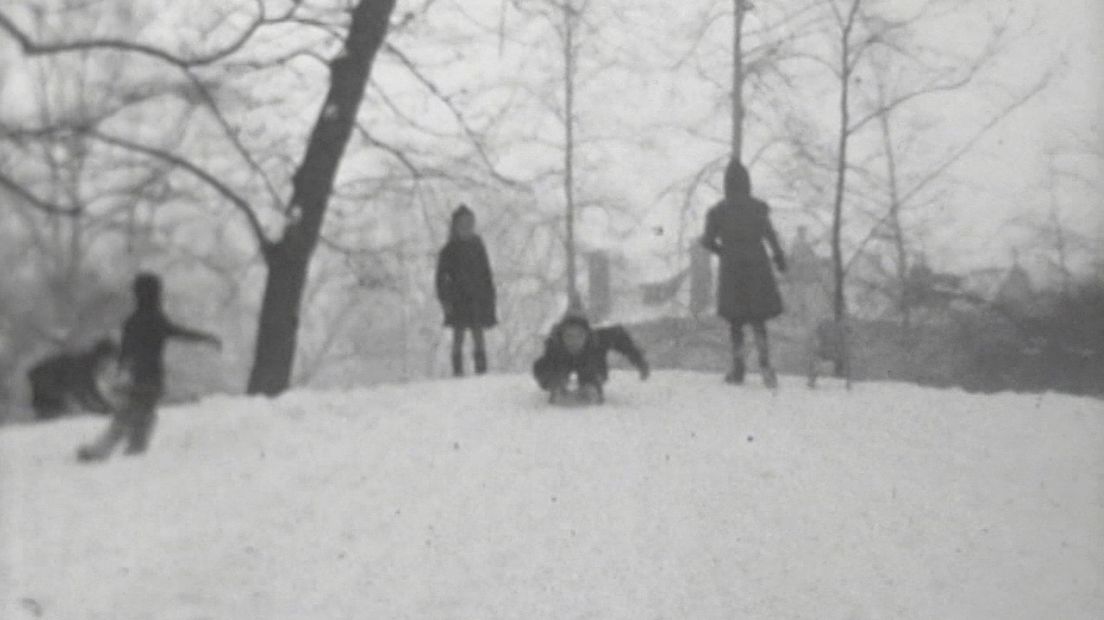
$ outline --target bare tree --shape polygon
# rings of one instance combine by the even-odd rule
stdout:
[[[686,72],[698,86],[712,89],[715,99],[709,99],[710,113],[697,119],[692,114],[666,121],[687,138],[701,143],[716,154],[662,191],[659,199],[677,198],[679,206],[678,263],[684,265],[686,242],[687,228],[698,226],[695,211],[700,202],[697,197],[702,188],[716,188],[715,182],[728,159],[735,157],[748,166],[775,167],[768,159],[772,149],[785,143],[783,127],[779,123],[793,90],[793,82],[786,65],[799,57],[802,44],[821,29],[813,0],[788,0],[784,2],[759,3],[748,0],[710,1],[684,25],[690,39],[677,37],[673,48],[663,53],[677,57],[671,68],[675,76]],[[729,122],[723,128],[715,122],[722,107]],[[732,24],[722,35],[714,35],[715,24]],[[667,31],[660,36],[671,37]]]
[[[279,15],[269,16],[264,2],[256,2],[253,19],[226,44],[212,52],[184,55],[151,45],[110,37],[41,43],[21,29],[9,16],[0,13],[0,27],[19,43],[26,55],[52,56],[91,51],[130,54],[172,67],[184,76],[191,92],[222,128],[224,137],[265,185],[275,204],[283,205],[284,223],[278,238],[270,239],[253,203],[212,172],[181,154],[109,133],[86,123],[79,127],[81,134],[111,147],[138,154],[183,171],[215,191],[243,215],[260,248],[269,271],[259,321],[254,365],[247,390],[271,395],[287,388],[294,359],[299,307],[308,267],[319,237],[338,166],[353,128],[373,61],[385,38],[395,2],[364,0],[351,7],[349,24],[341,49],[329,64],[331,86],[307,143],[306,154],[291,180],[291,199],[283,204],[273,183],[238,137],[238,131],[228,122],[205,81],[196,74],[197,69],[229,59],[245,47],[262,28],[312,21],[300,13],[302,2],[292,2]],[[31,203],[45,205],[48,201],[36,200]],[[20,193],[33,197],[33,192],[25,190]]]
[[[263,250],[268,270],[258,329],[255,359],[247,390],[251,393],[278,394],[289,386],[295,353],[301,300],[310,260],[318,241],[338,166],[354,127],[358,110],[375,56],[386,35],[395,0],[361,0],[354,9],[344,48],[331,62],[330,89],[309,140],[302,163],[293,178],[293,192],[289,204],[290,218],[278,240],[264,245]]]
[[[898,282],[903,282],[908,272],[906,233],[901,217],[904,206],[921,198],[994,127],[1046,85],[1046,75],[983,123],[980,129],[921,174],[912,187],[902,187],[895,117],[910,106],[941,95],[966,89],[999,57],[1008,36],[1005,21],[989,24],[990,31],[979,51],[966,53],[933,45],[922,37],[925,28],[961,8],[960,3],[929,0],[907,10],[881,0],[824,0],[822,4],[830,17],[829,40],[833,56],[826,56],[822,49],[810,48],[800,55],[815,66],[827,69],[835,84],[834,143],[830,150],[820,151],[801,145],[797,156],[810,162],[831,162],[830,242],[832,270],[832,309],[835,322],[843,323],[849,314],[846,293],[848,271],[871,237],[882,237],[886,230],[896,249],[895,269]],[[863,203],[890,205],[876,217],[876,225],[849,257],[844,246],[849,231],[848,204],[854,208]],[[885,180],[883,190],[869,187],[869,162],[880,158],[886,171],[877,175]],[[880,153],[871,150],[864,134],[871,124],[879,129]]]

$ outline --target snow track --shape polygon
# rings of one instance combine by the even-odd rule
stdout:
[[[851,394],[832,386],[813,393],[786,379],[778,396],[756,386],[733,388],[708,375],[662,371],[643,385],[627,374],[616,374],[604,408],[549,408],[526,377],[511,376],[378,387],[342,393],[296,392],[275,400],[216,397],[193,406],[164,409],[149,455],[82,467],[72,459],[74,447],[100,430],[103,420],[86,418],[0,430],[0,618],[112,619],[615,618],[835,618],[1092,619],[1104,617],[1104,406],[1099,401],[1054,395],[975,395],[895,384],[861,384]]]

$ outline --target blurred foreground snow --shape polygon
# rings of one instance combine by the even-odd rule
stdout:
[[[343,393],[293,393],[276,400],[221,397],[163,411],[150,455],[83,467],[72,461],[73,447],[100,431],[105,420],[89,418],[0,429],[0,617],[81,619],[366,618],[960,618],[1104,618],[1104,407],[1099,401],[1056,395],[974,395],[894,384],[862,384],[850,395],[836,386],[810,393],[792,379],[776,397],[759,387],[730,388],[711,375],[660,372],[647,384],[618,373],[608,390],[608,406],[588,409],[550,409],[527,377],[513,376],[380,387]]]

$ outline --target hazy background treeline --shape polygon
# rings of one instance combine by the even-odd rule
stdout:
[[[635,322],[662,365],[711,368],[721,363],[712,348],[717,325],[693,313],[686,289],[644,305],[640,287],[683,274],[704,212],[717,198],[720,172],[729,154],[738,151],[751,168],[756,192],[772,203],[786,245],[807,248],[810,257],[786,285],[789,313],[779,337],[783,370],[802,371],[808,325],[831,314],[837,287],[856,322],[856,374],[991,389],[1058,389],[1100,393],[1104,336],[1101,275],[1104,271],[1099,79],[1101,7],[1092,2],[863,0],[792,0],[751,4],[727,1],[415,0],[396,4],[333,191],[303,297],[292,384],[326,387],[443,375],[441,318],[432,291],[432,267],[453,207],[462,200],[475,208],[498,277],[501,324],[489,341],[494,369],[526,369],[546,326],[563,310],[566,286],[565,205],[576,214],[581,289],[588,286],[584,257],[600,251],[612,261],[614,307],[605,318]],[[139,268],[163,273],[171,315],[220,332],[227,344],[221,358],[180,346],[170,350],[170,393],[176,399],[243,390],[251,367],[266,266],[258,239],[275,236],[302,215],[288,196],[332,75],[327,64],[341,53],[355,1],[339,0],[192,2],[0,0],[0,395],[0,409],[10,419],[26,416],[24,372],[47,352],[79,348],[116,330],[129,308],[128,282]],[[836,254],[847,280],[832,270]]]

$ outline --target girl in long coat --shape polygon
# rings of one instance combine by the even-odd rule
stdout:
[[[724,182],[725,198],[708,211],[702,245],[719,256],[720,266],[718,281],[718,314],[729,322],[733,356],[733,367],[725,380],[731,383],[743,383],[745,371],[743,327],[749,323],[752,327],[760,365],[765,383],[772,388],[778,384],[770,359],[766,322],[782,313],[782,301],[764,242],[769,246],[774,263],[780,272],[786,269],[785,257],[770,219],[768,205],[751,195],[750,179],[747,170],[734,158],[726,168]]]
[[[487,369],[484,330],[496,325],[496,295],[492,272],[487,253],[482,240],[475,232],[475,215],[467,206],[462,204],[453,212],[449,240],[439,254],[436,272],[436,291],[444,313],[444,323],[453,329],[452,364],[454,376],[463,376],[463,350],[466,331],[471,331],[473,342],[473,356],[476,374],[484,374]]]

